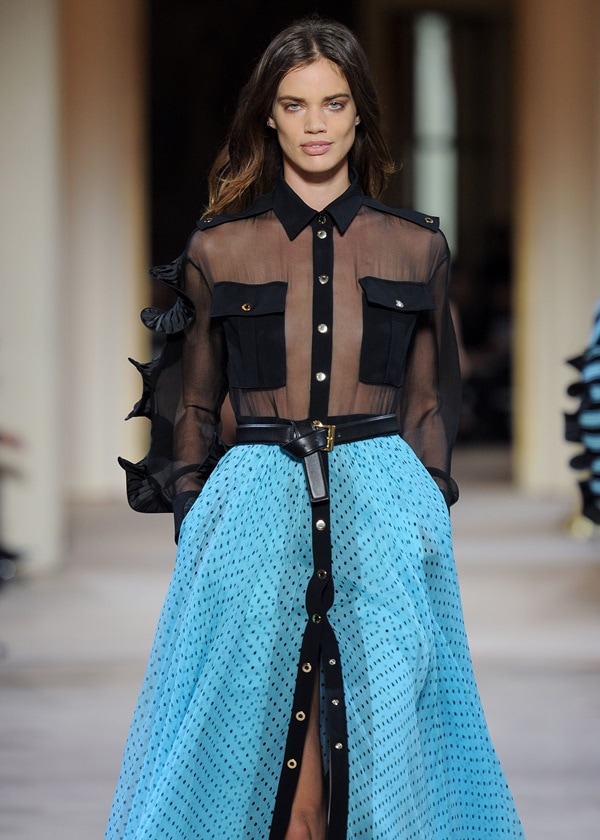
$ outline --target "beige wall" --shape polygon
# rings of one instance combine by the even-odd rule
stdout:
[[[575,449],[563,442],[562,409],[573,408],[565,394],[566,385],[576,377],[565,365],[565,359],[582,351],[590,326],[594,301],[600,294],[599,224],[600,198],[599,136],[600,116],[600,4],[595,0],[522,0],[516,4],[517,64],[517,168],[514,176],[517,194],[516,308],[517,316],[515,469],[519,485],[533,492],[574,492],[575,479],[566,462]]]
[[[144,8],[142,0],[105,0],[101,3],[82,3],[77,0],[2,0],[0,7],[0,105],[2,116],[0,231],[2,302],[0,308],[0,427],[20,433],[25,443],[23,450],[1,455],[18,473],[3,484],[4,541],[26,551],[30,570],[50,569],[60,563],[63,553],[63,518],[69,499],[123,497],[124,479],[115,457],[140,451],[141,423],[136,429],[121,422],[140,392],[139,377],[125,362],[127,355],[146,358],[138,315],[147,261],[145,254],[145,165],[143,55]]]
[[[139,376],[126,362],[127,357],[147,358],[139,320],[146,269],[145,155],[144,4],[139,0],[105,0],[101,3],[82,3],[78,0],[62,0],[62,148],[64,203],[63,249],[64,267],[62,294],[66,317],[63,327],[65,377],[63,418],[69,455],[63,478],[68,497],[99,499],[124,492],[123,473],[116,463],[117,454],[131,455],[138,449],[131,437],[143,433],[143,424],[123,424],[123,419],[141,392]]]
[[[60,561],[62,537],[61,431],[58,392],[60,353],[60,254],[59,109],[57,7],[51,0],[30,0],[21,3],[4,0],[0,5],[0,112],[2,116],[0,155],[0,290],[0,428],[18,434],[24,441],[22,450],[10,452],[2,446],[1,462],[16,472],[3,481],[1,498],[4,539],[8,545],[25,549],[32,567],[52,567]]]

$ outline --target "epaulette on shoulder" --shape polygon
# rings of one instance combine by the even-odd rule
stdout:
[[[272,208],[272,197],[268,195],[260,197],[249,207],[237,213],[228,213],[217,215],[210,215],[199,219],[196,223],[197,229],[202,230],[215,227],[229,222],[253,217],[261,214]]]
[[[439,231],[439,217],[431,216],[409,209],[401,209],[389,207],[375,199],[371,198],[365,198],[364,204],[387,214],[395,216],[414,223],[435,232]]]

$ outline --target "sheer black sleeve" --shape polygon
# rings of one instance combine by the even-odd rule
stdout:
[[[403,391],[399,412],[403,437],[410,445],[438,483],[449,507],[458,499],[458,488],[451,476],[451,452],[457,433],[461,396],[461,382],[457,346],[448,297],[450,255],[446,245],[434,269],[428,287],[436,308],[420,313],[407,359]]]
[[[119,462],[126,472],[128,502],[133,509],[147,513],[172,511],[175,515],[175,530],[177,536],[181,522],[225,449],[218,437],[220,408],[226,388],[224,369],[224,344],[221,326],[210,320],[211,289],[193,256],[194,236],[185,252],[171,264],[151,269],[152,276],[168,285],[177,295],[175,305],[166,313],[151,307],[142,311],[142,320],[146,326],[164,338],[164,346],[159,356],[145,364],[131,360],[142,376],[143,394],[128,417],[145,417],[150,420],[150,447],[146,456],[136,465],[120,457]]]

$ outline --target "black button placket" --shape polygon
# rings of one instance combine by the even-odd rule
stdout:
[[[328,785],[329,800],[328,839],[341,840],[346,837],[349,769],[348,765],[346,716],[340,655],[337,641],[327,615],[334,599],[330,521],[330,504],[328,500],[311,502],[312,545],[314,568],[306,593],[307,623],[302,642],[291,716],[269,840],[284,840],[300,770],[315,680],[319,680],[322,668],[326,707],[325,712],[329,754]],[[332,359],[334,237],[331,217],[325,212],[314,219],[311,225],[313,236],[313,299],[310,419],[327,423]],[[325,477],[328,483],[327,452],[321,452]]]
[[[328,214],[321,214],[312,222],[313,240],[313,303],[310,414],[311,419],[326,422],[328,414],[332,352],[332,346],[334,243],[332,219]]]

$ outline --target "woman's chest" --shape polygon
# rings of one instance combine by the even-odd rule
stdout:
[[[339,371],[354,370],[362,382],[401,386],[405,360],[418,316],[433,308],[425,277],[416,278],[393,264],[389,254],[362,254],[353,246],[333,237],[330,252],[324,255],[313,242],[299,241],[279,259],[268,253],[237,271],[233,265],[230,273],[215,279],[211,315],[212,322],[223,327],[228,347],[228,371],[230,386],[244,388],[274,389],[285,386],[289,369],[313,370],[317,359],[317,374],[327,377]]]

